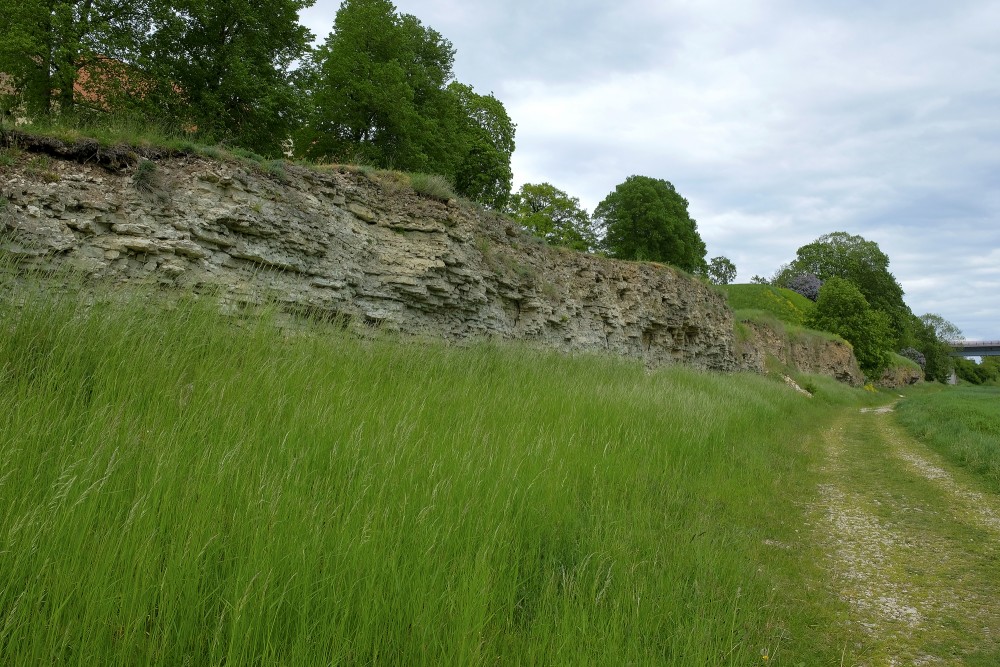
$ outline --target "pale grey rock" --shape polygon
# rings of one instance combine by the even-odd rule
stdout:
[[[236,165],[189,157],[159,164],[172,182],[165,202],[153,213],[147,200],[135,195],[129,175],[106,174],[94,166],[63,162],[61,182],[45,185],[24,172],[15,175],[26,184],[12,192],[14,230],[0,241],[0,250],[28,257],[28,265],[53,265],[69,261],[95,275],[123,282],[134,280],[213,291],[229,304],[277,299],[291,312],[340,319],[361,330],[374,326],[421,336],[460,341],[484,337],[518,340],[566,352],[604,352],[638,359],[650,366],[679,363],[717,370],[763,369],[763,355],[737,351],[731,313],[721,293],[674,268],[646,263],[620,262],[540,245],[516,232],[507,218],[454,201],[442,202],[397,189],[389,190],[358,173],[309,170],[286,164],[284,184]],[[44,202],[53,195],[59,202],[74,202],[72,230]]]

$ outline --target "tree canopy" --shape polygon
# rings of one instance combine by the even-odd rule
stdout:
[[[731,283],[736,279],[737,271],[735,264],[725,256],[719,256],[711,259],[708,264],[706,271],[709,278],[714,284],[723,285],[727,285]]]
[[[815,241],[799,248],[793,261],[778,273],[777,282],[783,286],[794,276],[805,273],[814,274],[821,282],[836,277],[847,280],[856,286],[871,307],[883,312],[889,317],[893,334],[894,346],[898,349],[909,344],[911,337],[910,325],[912,313],[903,300],[903,290],[889,269],[889,259],[875,242],[844,232],[834,232],[820,237]]]
[[[310,106],[314,109],[298,139],[306,156],[369,164],[379,167],[440,174],[452,181],[458,193],[497,209],[506,205],[512,182],[510,162],[514,147],[515,126],[501,103],[491,95],[478,95],[473,89],[454,80],[453,67],[455,51],[450,41],[412,15],[399,15],[389,0],[345,0],[336,17],[333,31],[315,54],[309,79]]]
[[[314,0],[274,0],[265,4],[241,0],[20,0],[3,4],[5,21],[0,24],[0,71],[11,74],[30,115],[75,114],[81,111],[135,113],[174,130],[194,130],[206,138],[273,153],[291,131],[299,105],[290,70],[307,51],[312,34],[298,22],[300,10],[311,5]]]
[[[92,89],[101,88],[104,98],[122,88],[123,76],[109,68],[110,63],[134,62],[147,31],[150,0],[17,0],[0,3],[0,71],[11,76],[31,115],[47,115],[57,106],[62,112],[72,112],[77,102],[82,102],[77,84],[84,72]]]
[[[835,276],[826,281],[820,289],[815,308],[807,317],[806,324],[810,327],[838,334],[850,343],[861,368],[869,377],[878,376],[889,364],[892,339],[888,315],[871,307],[859,289],[851,281]]]
[[[697,230],[697,225],[688,212],[688,203],[668,181],[644,176],[633,175],[620,184],[596,207],[594,215],[605,232],[603,245],[612,257],[624,259],[654,261],[668,263],[690,272],[704,271],[706,248]]]
[[[332,32],[318,49],[311,49],[312,34],[299,22],[299,13],[315,0],[276,0],[265,4],[235,0],[0,0],[0,72],[16,92],[4,99],[5,111],[24,103],[29,117],[77,114],[81,109],[135,115],[169,130],[196,134],[202,139],[276,155],[289,137],[295,137],[300,155],[445,176],[460,194],[499,210],[507,204],[512,184],[511,162],[516,127],[497,97],[481,94],[453,79],[455,50],[450,41],[412,15],[399,14],[390,0],[345,0],[336,15]]]
[[[400,17],[389,0],[346,0],[337,13],[333,30],[315,54],[315,76],[312,93],[313,113],[309,119],[309,154],[348,161],[420,171],[436,170],[450,172],[455,166],[446,162],[456,151],[447,143],[456,141],[459,116],[458,105],[443,92],[451,78],[455,51],[450,42],[412,17]]]
[[[153,32],[144,44],[141,66],[158,83],[157,94],[148,100],[166,111],[176,126],[197,128],[198,132],[216,141],[225,141],[266,153],[275,153],[293,129],[299,102],[290,73],[293,66],[307,51],[312,34],[298,22],[299,11],[313,4],[313,0],[272,0],[262,3],[245,0],[151,0]]]
[[[958,327],[938,314],[929,313],[921,316],[912,318],[912,328],[914,336],[914,346],[925,358],[924,370],[926,379],[931,381],[948,382],[955,365],[955,360],[951,355],[951,348],[947,342],[962,339],[962,333]]]
[[[454,177],[456,190],[461,194],[498,210],[503,209],[509,199],[513,178],[511,160],[515,145],[515,127],[501,102],[491,94],[486,96],[476,94],[471,87],[453,81],[448,87],[448,92],[457,98],[462,113],[461,132],[464,142],[460,147],[461,160],[457,166]]]
[[[548,183],[534,184],[526,183],[511,198],[508,211],[527,231],[553,245],[563,246],[582,251],[592,251],[598,244],[591,219],[586,210],[581,208],[578,198],[570,196],[563,191]]]

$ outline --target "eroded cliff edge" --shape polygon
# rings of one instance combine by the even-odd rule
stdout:
[[[470,205],[427,198],[385,176],[344,169],[319,170],[288,166],[270,173],[254,164],[218,161],[192,155],[158,159],[151,178],[136,182],[134,165],[114,172],[93,164],[23,155],[0,175],[0,196],[7,200],[0,223],[2,252],[21,258],[24,266],[72,266],[93,277],[217,292],[235,303],[274,299],[290,312],[342,319],[354,326],[375,326],[452,340],[495,336],[567,351],[601,351],[641,359],[651,367],[676,362],[720,371],[759,370],[736,352],[731,311],[718,291],[670,267],[610,260],[547,247],[516,230],[508,220]]]

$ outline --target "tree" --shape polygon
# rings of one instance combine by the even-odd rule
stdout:
[[[135,62],[139,47],[147,34],[148,0],[8,0],[0,5],[0,70],[11,76],[31,115],[48,115],[55,112],[72,113],[78,103],[87,103],[78,84],[82,76],[87,77],[90,91],[99,90],[102,98],[120,96],[126,77],[119,66]]]
[[[553,245],[563,246],[586,252],[594,249],[598,243],[588,211],[581,208],[579,200],[548,183],[534,184],[527,183],[523,185],[511,198],[509,212],[527,231]]]
[[[515,145],[514,139],[516,126],[511,120],[501,102],[492,95],[484,96],[476,94],[471,87],[453,81],[448,87],[448,92],[456,97],[463,114],[462,124],[464,144],[461,148],[463,156],[455,171],[455,186],[458,193],[501,211],[508,203],[513,179],[511,160]]]
[[[333,30],[316,54],[317,78],[312,103],[315,112],[310,120],[308,151],[314,155],[384,167],[452,175],[460,158],[462,114],[458,100],[444,90],[453,77],[454,47],[440,33],[423,25],[415,17],[398,15],[393,4],[387,0],[346,0],[337,12]]]
[[[266,3],[243,0],[152,0],[152,33],[143,50],[141,65],[157,84],[157,92],[146,100],[148,106],[156,105],[179,128],[195,126],[200,133],[217,141],[226,141],[261,152],[275,154],[293,129],[301,102],[292,84],[291,70],[306,53],[312,34],[299,23],[299,12],[312,4],[314,0],[276,0]]]
[[[950,378],[955,365],[955,358],[951,356],[952,350],[947,341],[962,340],[962,333],[956,326],[939,315],[930,313],[918,317],[913,316],[911,326],[915,340],[914,347],[925,356],[924,370],[926,379],[932,381],[947,382]]]
[[[872,308],[858,288],[851,281],[834,276],[826,281],[820,291],[815,308],[806,318],[806,326],[838,334],[850,343],[861,368],[869,377],[878,376],[889,365],[892,338],[888,316],[884,313]]]
[[[696,222],[688,214],[688,203],[668,181],[633,175],[621,184],[598,205],[594,215],[605,232],[604,245],[611,256],[622,259],[667,262],[689,272],[704,271],[706,248],[697,230]]]
[[[994,385],[1000,382],[1000,357],[994,356],[986,356],[981,358],[980,365],[981,372],[985,379],[984,383],[988,383]]]
[[[996,372],[996,366],[979,363],[967,358],[958,357],[954,359],[955,370],[958,377],[963,380],[973,384],[980,385],[990,382],[996,381],[997,377]]]
[[[719,256],[711,259],[707,267],[707,275],[714,284],[723,285],[727,285],[735,280],[737,273],[736,267],[731,260],[723,256]]]
[[[965,340],[961,331],[956,325],[937,314],[932,313],[928,313],[920,316],[921,322],[932,330],[937,340],[944,343]]]
[[[903,290],[892,274],[888,271],[889,260],[876,243],[845,232],[836,232],[819,237],[816,241],[798,248],[795,259],[776,276],[776,283],[787,287],[787,281],[798,274],[811,273],[823,281],[836,277],[849,280],[860,290],[871,307],[886,313],[890,319],[896,348],[900,348],[909,344],[911,337],[910,325],[912,313],[903,301]]]
[[[498,210],[503,208],[509,199],[512,177],[510,162],[514,147],[515,126],[501,103],[493,95],[478,95],[472,88],[454,81],[453,66],[455,51],[449,40],[411,15],[399,15],[389,0],[345,0],[336,16],[334,30],[314,56],[308,79],[310,105],[314,109],[297,142],[308,157],[363,163],[385,168],[436,173],[451,180],[457,192]]]

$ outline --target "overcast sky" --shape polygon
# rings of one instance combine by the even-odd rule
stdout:
[[[935,312],[954,322],[970,338],[1000,339],[1000,0],[840,0],[665,0],[396,0],[397,8],[444,34],[457,48],[456,77],[482,93],[495,93],[518,126],[513,164],[516,187],[525,182],[548,182],[578,198],[589,211],[630,174],[668,179],[686,199],[711,256],[725,255],[737,265],[739,282],[773,274],[777,266],[794,258],[796,249],[828,232],[845,231],[879,243],[915,314]],[[302,18],[321,40],[330,32],[339,1],[319,0]]]

